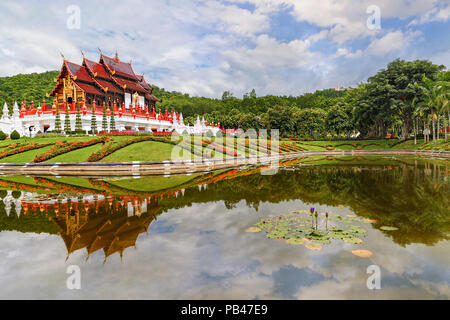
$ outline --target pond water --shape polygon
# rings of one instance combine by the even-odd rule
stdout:
[[[292,160],[283,163],[277,173],[271,174],[264,168],[246,168],[196,175],[111,179],[48,177],[0,177],[0,298],[43,299],[349,299],[450,299],[450,161],[405,157],[322,157]],[[81,289],[68,289],[66,283],[68,278],[67,267],[77,265],[81,273]],[[380,289],[367,289],[368,266],[379,268]]]

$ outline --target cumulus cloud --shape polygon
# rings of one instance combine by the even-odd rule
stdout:
[[[255,87],[258,94],[298,94],[322,88],[331,84],[352,85],[367,78],[370,74],[358,72],[350,77],[348,66],[342,61],[351,60],[358,64],[356,70],[372,71],[364,67],[365,57],[372,56],[372,64],[382,66],[395,54],[407,59],[410,55],[408,49],[414,41],[419,41],[420,24],[433,21],[448,23],[448,7],[437,1],[402,0],[393,2],[388,0],[375,1],[381,11],[381,18],[395,20],[399,26],[378,30],[369,30],[366,25],[368,6],[374,4],[372,0],[351,1],[265,0],[197,0],[175,1],[153,0],[149,2],[141,0],[92,2],[85,0],[77,2],[81,12],[81,29],[70,30],[65,26],[68,18],[67,8],[72,2],[29,1],[26,6],[15,1],[6,0],[0,3],[0,76],[60,69],[60,52],[75,62],[81,62],[81,50],[92,60],[98,59],[97,46],[111,56],[118,49],[121,60],[132,61],[136,72],[145,74],[148,81],[166,89],[187,92],[193,95],[220,97],[223,91],[230,90],[239,96]],[[288,29],[280,28],[281,11],[292,17],[292,27],[302,30],[306,24],[310,30],[291,36]],[[449,45],[443,40],[439,52],[441,57],[448,56]],[[415,56],[423,52],[416,49]]]

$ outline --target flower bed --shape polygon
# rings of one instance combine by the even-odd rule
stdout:
[[[26,152],[32,150],[42,148],[51,145],[51,143],[45,144],[38,144],[34,142],[30,142],[32,143],[24,145],[20,144],[13,144],[7,147],[7,149],[0,152],[0,159],[20,153]]]
[[[101,131],[103,132],[99,132],[98,135],[109,136],[136,136],[140,133],[136,131],[121,131],[105,132]]]
[[[142,136],[136,138],[123,140],[118,142],[109,141],[106,143],[96,152],[91,153],[88,159],[88,162],[95,162],[99,161],[108,156],[114,152],[125,147],[135,143],[153,140],[149,138],[151,137],[146,136]]]
[[[57,141],[54,146],[49,150],[43,154],[37,155],[33,161],[35,163],[39,163],[50,159],[62,154],[90,146],[100,143],[105,143],[111,140],[109,139],[111,138],[104,137],[100,138],[96,138],[91,140],[85,141],[81,141],[67,142],[65,143],[61,141]]]
[[[75,193],[94,194],[101,194],[108,195],[108,193],[99,190],[82,187],[69,184],[56,181],[44,178],[39,177],[35,177],[34,179],[37,184],[42,185],[55,190],[60,193],[72,193],[77,194]]]
[[[227,149],[227,148],[218,144],[214,142],[213,142],[209,144],[208,145],[207,147],[214,150],[222,152],[223,154],[230,155],[236,157],[238,156],[238,153],[234,150]]]

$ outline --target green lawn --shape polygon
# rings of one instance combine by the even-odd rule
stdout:
[[[180,185],[185,183],[193,179],[200,174],[194,174],[189,176],[187,175],[176,175],[169,177],[163,177],[159,176],[137,179],[111,180],[107,182],[116,186],[130,190],[137,191],[142,191],[149,192],[168,189],[173,188]]]
[[[72,151],[47,160],[46,162],[51,163],[62,162],[60,163],[73,162],[87,162],[88,158],[91,153],[96,151],[102,147],[103,145],[102,143],[98,143],[98,144],[83,148]]]
[[[43,153],[47,151],[52,148],[52,146],[48,146],[46,147],[32,150],[17,154],[0,159],[0,162],[7,163],[31,163],[34,159],[36,155]]]
[[[84,188],[93,189],[101,191],[102,189],[91,184],[88,179],[84,178],[68,177],[62,177],[60,178],[48,178],[46,179],[65,184],[68,184]]]
[[[435,145],[432,143],[424,144],[423,140],[419,140],[415,146],[413,140],[399,143],[399,140],[361,140],[339,141],[299,141],[283,140],[279,143],[284,143],[293,144],[308,151],[345,150],[354,150],[356,145],[358,150],[396,150],[407,149],[412,150],[416,149],[423,150],[450,150],[450,142],[445,143],[444,139],[440,139]],[[179,152],[172,158],[172,152],[176,146],[172,144],[154,141],[146,141],[133,144],[119,150],[100,161],[105,162],[146,161],[181,160],[193,159],[194,155],[190,152],[184,149],[178,148]],[[86,162],[91,153],[99,150],[102,146],[102,143],[73,151],[48,160],[48,163],[62,162]],[[0,149],[12,143],[26,143],[33,142],[42,144],[47,143],[53,143],[59,140],[68,141],[85,141],[95,138],[91,136],[83,136],[81,137],[52,137],[22,138],[18,140],[8,140],[0,141]],[[48,146],[43,148],[32,150],[19,154],[0,159],[0,162],[11,163],[28,163],[33,161],[36,156],[49,150],[52,146]],[[126,136],[109,137],[114,141],[118,141],[131,138]],[[201,147],[205,154],[211,154],[210,150]],[[245,154],[248,155],[248,150],[239,145],[240,151],[245,150]],[[200,137],[194,137],[197,143],[201,142]],[[242,138],[238,141],[244,141]],[[256,151],[252,151],[252,155]]]
[[[192,154],[186,150],[178,148],[183,154],[176,153],[175,158],[176,159],[172,159],[172,151],[175,146],[171,144],[151,141],[146,141],[133,144],[119,150],[101,160],[103,162],[137,161],[159,161],[168,160],[191,159]]]

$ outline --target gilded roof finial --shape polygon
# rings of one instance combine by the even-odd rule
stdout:
[[[81,50],[80,50],[84,60],[85,57],[84,52]]]
[[[101,55],[103,54],[100,48],[98,48],[99,51]]]
[[[63,53],[60,52],[60,54],[64,61],[65,59],[66,61],[65,55],[64,57]]]
[[[117,49],[116,48],[115,56],[115,60],[119,60],[119,58]]]

